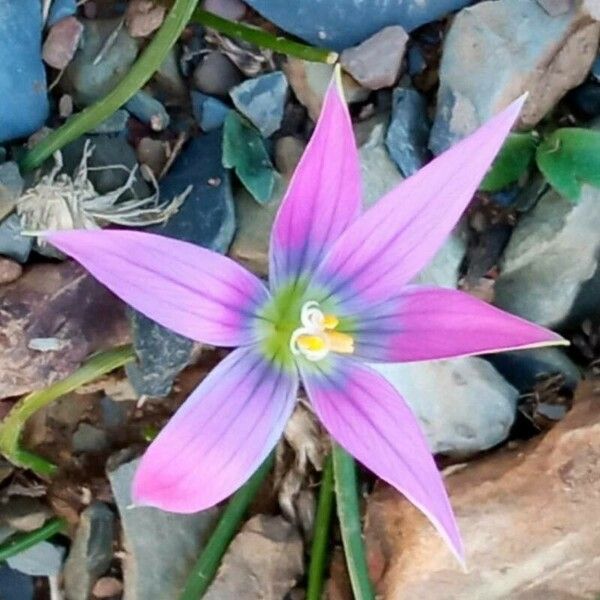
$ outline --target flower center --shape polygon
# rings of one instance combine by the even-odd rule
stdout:
[[[291,352],[295,355],[302,355],[310,361],[317,361],[322,359],[331,351],[341,353],[351,353],[355,350],[353,338],[349,335],[335,330],[339,323],[338,317],[331,314],[325,314],[321,311],[317,302],[309,301],[302,306],[300,318],[302,325],[293,331],[289,342]]]

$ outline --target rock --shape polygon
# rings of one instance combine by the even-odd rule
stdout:
[[[164,19],[166,11],[166,7],[156,3],[151,0],[131,0],[127,6],[125,17],[125,21],[129,34],[135,38],[148,36],[160,27]]]
[[[34,596],[34,581],[32,577],[24,574],[12,569],[3,563],[0,567],[0,597],[4,600],[33,600]]]
[[[155,233],[190,242],[218,252],[225,252],[231,243],[235,228],[235,219],[229,174],[221,164],[221,144],[222,132],[218,130],[204,135],[189,142],[168,173],[160,183],[161,198],[168,200],[182,193],[191,185],[191,192],[179,210],[166,224],[148,229]],[[169,331],[136,312],[131,318],[135,348],[140,360],[138,364],[129,364],[125,369],[137,393],[153,396],[163,396],[167,394],[177,373],[189,362],[193,347],[192,341]]]
[[[47,541],[43,541],[7,559],[7,563],[9,567],[27,575],[38,576],[54,576],[58,574],[61,568],[64,555],[64,548],[54,545]]]
[[[251,194],[255,200],[261,204],[265,204],[271,200],[277,176],[272,164],[263,139],[257,130],[244,119],[236,111],[231,111],[226,118],[223,133],[223,148],[222,163],[226,168],[233,169],[244,186]]]
[[[102,424],[104,428],[110,432],[117,432],[122,425],[127,421],[127,409],[123,402],[114,401],[110,396],[104,396],[100,401],[100,406],[102,418]]]
[[[597,269],[600,243],[597,233],[600,226],[600,190],[584,184],[579,204],[574,205],[559,196],[553,189],[543,195],[533,209],[519,220],[505,251],[501,265],[501,273],[495,284],[495,304],[512,313],[548,327],[560,327],[571,314],[577,311],[584,300],[578,296],[586,282],[591,283]],[[587,317],[599,313],[595,299],[590,308],[592,312]]]
[[[165,59],[160,68],[155,74],[152,80],[152,87],[155,88],[164,95],[169,102],[176,104],[184,104],[188,102],[189,96],[188,86],[181,76],[179,65],[178,56],[175,48],[172,48]]]
[[[410,406],[420,422],[433,452],[462,457],[490,448],[506,439],[514,420],[518,396],[517,390],[507,383],[489,363],[480,358],[470,357],[443,361],[395,364],[371,364],[372,368],[388,379]]]
[[[29,532],[39,529],[52,514],[51,510],[37,499],[28,497],[16,497],[11,499],[7,504],[0,506],[0,523],[9,527],[14,531]]]
[[[310,118],[316,122],[319,116],[325,94],[333,73],[334,67],[328,64],[305,61],[297,58],[288,57],[288,59],[282,68],[299,102],[307,108]],[[369,91],[359,86],[348,74],[343,74],[342,79],[345,97],[349,103],[364,101],[369,96]]]
[[[24,183],[19,170],[18,166],[16,162],[11,161],[0,164],[0,222],[12,211],[16,203],[16,201],[23,191]]]
[[[167,146],[165,142],[148,137],[144,137],[139,142],[136,148],[136,153],[138,162],[149,167],[152,171],[156,179],[158,179],[167,163]]]
[[[410,0],[399,2],[395,0],[334,0],[324,3],[319,0],[308,0],[292,5],[286,0],[245,0],[249,5],[281,28],[315,45],[329,47],[339,50],[355,45],[389,25],[400,25],[408,32],[422,25],[439,19],[448,13],[466,6],[472,0]]]
[[[51,4],[46,24],[49,28],[61,20],[74,15],[77,13],[77,0],[54,0]]]
[[[45,72],[41,57],[41,36],[42,26],[40,4],[39,0],[6,0],[0,3],[0,64],[4,65],[0,77],[0,96],[2,100],[2,109],[0,113],[0,143],[30,135],[43,126],[49,112]]]
[[[87,106],[102,98],[112,90],[127,73],[138,55],[138,44],[127,32],[123,26],[121,18],[111,19],[83,20],[84,29],[80,46],[73,59],[65,71],[61,84],[64,90],[70,93],[77,104],[81,106]]]
[[[93,586],[99,576],[105,573],[110,566],[113,554],[114,516],[110,509],[104,504],[100,502],[94,502],[82,512],[80,518],[64,569],[64,583],[66,600],[88,600]]]
[[[0,258],[0,285],[11,283],[17,280],[21,275],[23,270],[19,263],[7,258]]]
[[[427,104],[425,98],[416,90],[404,88],[398,88],[394,90],[393,99],[392,115],[386,136],[386,146],[390,155],[404,176],[408,177],[420,169],[427,161],[429,157],[427,146],[430,125],[427,114]]]
[[[590,81],[584,83],[573,90],[568,94],[567,99],[570,107],[579,115],[586,119],[600,115],[600,84],[596,81]]]
[[[265,137],[269,137],[280,128],[284,112],[284,108],[288,90],[288,84],[284,74],[280,70],[249,79],[230,90],[229,94],[235,106],[261,133]]]
[[[236,21],[240,20],[244,17],[246,10],[245,4],[240,0],[205,0],[203,8],[208,11],[218,15],[226,19]]]
[[[121,133],[125,131],[130,115],[125,109],[119,109],[92,130],[91,133],[96,135]]]
[[[231,110],[231,108],[217,99],[197,91],[192,91],[191,96],[193,113],[197,123],[204,132],[212,131],[223,126],[225,119]]]
[[[558,16],[567,13],[572,8],[573,4],[573,0],[537,0],[538,4],[551,16]]]
[[[90,424],[84,422],[79,424],[72,438],[72,442],[73,452],[78,453],[98,453],[107,449],[109,445],[106,432]]]
[[[111,598],[115,596],[120,597],[123,590],[123,585],[121,581],[113,577],[101,577],[94,586],[92,592],[94,597],[99,598]]]
[[[39,389],[70,374],[91,354],[129,341],[129,331],[123,315],[123,306],[113,295],[73,262],[66,262],[61,264],[38,264],[30,266],[23,276],[15,282],[0,287],[0,331],[0,398],[20,395],[35,389]],[[60,338],[64,343],[61,350],[54,352],[37,352],[27,348],[31,338]],[[101,313],[102,319],[96,318]]]
[[[23,263],[27,262],[30,253],[33,245],[34,238],[31,236],[25,236],[21,235],[22,228],[19,217],[14,213],[0,222],[0,254],[11,258],[18,262]]]
[[[267,598],[275,600],[286,597],[303,573],[303,544],[300,534],[293,525],[280,516],[256,515],[246,522],[229,547],[215,579],[203,597],[207,600],[222,600],[226,598]]]
[[[544,117],[568,91],[584,80],[596,55],[600,30],[600,23],[592,22],[582,11],[574,8],[559,16],[552,17],[534,0],[500,0],[481,2],[460,12],[454,20],[445,40],[441,63],[437,110],[429,144],[435,154],[439,154],[459,139],[470,133],[521,94],[528,90],[529,95],[520,118],[521,125],[532,127]]]
[[[193,75],[194,86],[200,91],[206,94],[224,97],[228,94],[230,90],[241,82],[243,78],[242,74],[229,58],[223,54],[217,51],[211,51],[205,55],[202,61],[195,69]]]
[[[589,385],[580,387],[573,410],[547,434],[515,447],[503,449],[469,464],[446,478],[446,484],[466,548],[468,570],[464,572],[450,556],[445,544],[421,514],[391,488],[382,488],[369,499],[365,533],[371,565],[376,559],[386,570],[376,583],[378,594],[389,600],[405,598],[436,598],[532,600],[536,598],[595,598],[599,588],[598,569],[581,567],[597,563],[597,550],[600,544],[600,521],[593,517],[600,513],[599,476],[600,450],[600,406]]]
[[[163,104],[146,92],[140,89],[125,105],[125,109],[143,123],[149,125],[153,131],[162,131],[168,127],[170,120],[169,114]]]
[[[43,45],[43,52],[42,54],[44,62],[55,69],[62,70],[70,63],[78,47],[83,31],[83,26],[77,18],[73,17],[68,17],[61,20],[50,28],[49,32]]]
[[[386,27],[357,46],[344,50],[341,55],[340,60],[342,66],[359,84],[368,89],[375,90],[395,85],[400,75],[402,63],[404,57],[408,35],[400,25]]]
[[[188,575],[214,525],[218,512],[216,508],[189,515],[168,513],[155,508],[132,506],[131,484],[139,459],[121,465],[107,473],[121,518],[126,552],[123,562],[123,568],[125,589],[124,600],[140,600],[178,598]]]

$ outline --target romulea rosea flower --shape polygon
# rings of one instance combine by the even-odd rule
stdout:
[[[46,239],[85,266],[94,276],[130,305],[174,332],[211,345],[237,347],[201,383],[148,448],[132,483],[135,502],[185,514],[207,508],[229,496],[249,478],[277,443],[296,402],[300,381],[321,423],[340,445],[424,512],[460,559],[463,553],[459,532],[439,473],[415,417],[395,389],[365,363],[370,362],[397,362],[439,359],[564,342],[557,334],[511,315],[457,290],[409,284],[416,274],[429,262],[456,224],[520,112],[522,98],[383,197],[375,206],[362,213],[359,163],[350,118],[339,84],[330,84],[318,124],[293,177],[277,215],[270,239],[269,287],[229,258],[190,244],[147,233],[115,230],[53,232]]]

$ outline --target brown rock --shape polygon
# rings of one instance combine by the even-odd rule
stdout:
[[[93,595],[97,598],[110,598],[120,595],[123,589],[123,583],[119,580],[113,577],[103,577],[98,579],[92,590]]]
[[[55,69],[62,70],[70,63],[78,47],[83,31],[83,25],[74,17],[68,17],[61,20],[51,27],[43,46],[43,58],[44,62]]]
[[[91,353],[128,342],[129,331],[122,304],[113,295],[72,261],[59,264],[42,264],[31,266],[17,282],[0,287],[0,398],[18,395],[42,387],[71,373]],[[31,341],[42,339],[47,341],[54,338],[58,340],[53,351],[31,350],[38,345]]]
[[[5,284],[11,283],[17,280],[21,275],[23,270],[20,264],[10,259],[0,257],[0,285]]]
[[[126,24],[129,34],[133,37],[145,37],[149,35],[160,27],[164,19],[166,11],[166,7],[152,0],[130,0],[127,9],[125,19]]]
[[[421,514],[390,488],[380,488],[370,499],[367,514],[366,538],[370,558],[384,557],[386,574],[377,581],[378,590],[386,600],[399,600],[404,598],[479,600],[594,599],[600,591],[600,566],[598,550],[600,546],[600,400],[592,395],[590,384],[584,384],[578,391],[573,409],[563,421],[542,438],[536,438],[513,449],[504,449],[471,464],[447,477],[446,483],[466,546],[468,572],[463,572],[432,528]]]

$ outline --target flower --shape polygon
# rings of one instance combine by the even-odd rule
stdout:
[[[460,217],[518,115],[524,99],[519,100],[382,198],[375,206],[361,214],[361,185],[358,158],[349,114],[338,84],[331,83],[314,133],[292,179],[273,226],[270,248],[269,288],[232,260],[203,248],[152,234],[128,231],[74,231],[49,234],[49,242],[78,261],[124,301],[162,325],[189,338],[217,346],[238,346],[199,385],[147,450],[136,473],[132,489],[136,502],[175,512],[195,512],[218,503],[242,485],[275,446],[294,407],[300,380],[319,419],[337,442],[382,479],[390,483],[426,514],[460,559],[463,554],[460,536],[442,481],[416,419],[394,388],[364,362],[395,362],[439,359],[564,342],[558,335],[455,290],[409,284],[435,254]]]

